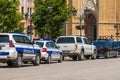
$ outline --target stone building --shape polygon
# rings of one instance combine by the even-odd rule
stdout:
[[[66,21],[63,27],[63,35],[79,35],[86,36],[92,40],[96,40],[99,36],[105,37],[109,37],[108,38],[112,35],[114,36],[116,40],[119,40],[120,38],[119,34],[120,16],[120,10],[119,12],[120,4],[120,0],[67,0],[67,4],[69,4],[75,8],[77,12],[76,15],[75,17],[75,15],[71,17],[68,21]],[[80,26],[79,25],[83,27],[82,30],[78,30],[76,27],[76,26]]]

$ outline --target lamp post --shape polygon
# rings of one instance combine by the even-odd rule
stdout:
[[[87,6],[84,10],[85,16],[88,16],[90,11],[89,10]]]
[[[79,18],[78,18],[80,22],[80,25],[75,27],[78,28],[76,29],[80,30],[80,36],[82,36],[82,23],[81,25],[82,21],[82,17],[81,14]],[[72,12],[75,19],[76,14],[77,16],[77,11],[74,7]]]
[[[25,13],[25,18],[26,22],[25,25],[24,32],[27,36],[27,24],[28,16],[29,16],[28,12]]]
[[[32,19],[30,19],[30,25],[27,27],[27,21],[29,16],[28,11],[27,13],[25,13],[26,26],[27,28],[26,28],[25,33],[26,33],[26,35],[28,35],[31,41],[32,40],[32,30],[33,28],[32,28]],[[31,13],[30,13],[30,16],[31,16]],[[31,12],[31,11],[30,11]]]
[[[119,39],[118,40],[119,34],[119,32],[120,24],[115,24],[114,27],[116,30],[116,34],[115,32],[116,36],[117,42]]]

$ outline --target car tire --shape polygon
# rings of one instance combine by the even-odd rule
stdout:
[[[60,59],[57,61],[60,63],[62,63],[63,57],[64,56],[60,55]]]
[[[81,51],[80,55],[79,56],[79,60],[83,61],[85,57],[84,56],[84,51]]]
[[[36,66],[38,66],[40,63],[40,55],[38,54],[37,53],[34,61],[33,60],[33,65]]]
[[[48,55],[47,62],[47,64],[50,64],[51,62],[51,57],[52,56]]]
[[[95,60],[97,55],[97,52],[96,49],[91,57],[91,59]]]
[[[116,53],[115,58],[118,58],[118,54],[119,54],[117,50]]]
[[[8,61],[7,63],[8,67],[12,67],[13,65],[12,61]]]
[[[65,59],[65,56],[62,56],[62,61],[66,60]]]
[[[72,58],[75,62],[77,60],[77,56],[73,56]]]
[[[18,56],[13,65],[16,67],[21,67],[22,65],[22,55],[18,53]]]
[[[107,59],[110,58],[110,51],[107,51],[105,54],[105,58]]]
[[[99,56],[95,57],[98,59],[99,59]]]

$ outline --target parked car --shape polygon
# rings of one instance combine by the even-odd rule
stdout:
[[[21,67],[22,65],[22,61],[23,63],[32,62],[33,64],[34,65],[39,65],[40,61],[40,49],[38,45],[34,44],[30,41],[28,37],[22,34],[14,33],[0,33],[0,62],[7,63],[8,66],[12,66]]]
[[[114,57],[118,57],[118,50],[115,46],[113,42],[109,41],[94,41],[93,44],[94,45],[97,47],[97,51],[98,55],[97,53],[97,58],[102,57],[107,58]]]
[[[61,36],[57,38],[56,42],[57,44],[63,52],[65,58],[65,56],[67,56],[73,59],[74,60],[84,60],[85,58],[89,59],[90,56],[92,59],[96,59],[97,51],[95,46],[91,44],[90,40],[89,39],[85,37],[75,36]]]
[[[48,40],[34,40],[34,43],[38,45],[41,49],[40,51],[41,53],[41,61],[44,61],[48,63],[49,65],[51,62],[52,61],[57,61],[61,63],[62,62],[63,54],[61,50],[60,50],[58,46],[57,48],[57,46],[53,41],[46,39]]]

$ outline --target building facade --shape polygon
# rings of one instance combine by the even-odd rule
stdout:
[[[69,19],[68,20],[64,25],[63,30],[63,35],[79,35],[86,36],[92,40],[95,40],[100,36],[109,38],[112,34],[114,36],[116,40],[119,40],[120,36],[119,37],[119,32],[120,26],[119,28],[120,22],[120,16],[119,12],[120,13],[119,9],[120,5],[120,0],[67,0],[67,4],[69,4],[74,7],[77,11],[76,17],[75,15],[73,16]],[[79,30],[75,27],[80,25],[81,27],[82,25],[82,29],[80,30]]]

